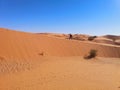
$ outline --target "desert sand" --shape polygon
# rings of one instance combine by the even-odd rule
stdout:
[[[63,37],[67,37],[64,35],[60,35],[60,37],[54,37],[53,35],[39,34],[22,32],[5,29],[1,28],[0,31],[0,90],[120,90],[120,46],[116,45],[106,44],[87,41],[69,40],[70,39],[60,38]],[[98,55],[96,58],[89,60],[85,60],[83,57],[88,54],[88,53],[91,49],[95,49],[98,51]]]

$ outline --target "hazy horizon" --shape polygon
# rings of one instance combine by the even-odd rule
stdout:
[[[22,31],[26,32],[41,33],[39,32],[58,33],[66,33],[81,34],[100,35],[104,35],[109,34],[116,35],[120,35],[120,1],[118,0],[0,0],[0,26],[1,28],[5,28]]]

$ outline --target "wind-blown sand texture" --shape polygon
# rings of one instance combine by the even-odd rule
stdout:
[[[83,41],[69,40],[64,38],[54,37],[50,35],[42,34],[37,34],[22,32],[14,31],[0,28],[0,33],[0,90],[119,90],[120,88],[120,46],[104,44],[96,43],[95,42]],[[83,57],[89,53],[90,49],[95,49],[98,51],[98,55],[95,59],[89,60],[85,60]]]

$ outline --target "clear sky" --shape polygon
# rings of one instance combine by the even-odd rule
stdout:
[[[25,31],[30,32],[45,32],[64,33],[78,33],[85,34],[98,35],[111,34],[120,35],[120,0],[0,0],[0,27],[5,28],[9,28],[9,29]]]

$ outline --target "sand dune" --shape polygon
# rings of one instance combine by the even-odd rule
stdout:
[[[57,37],[49,34],[40,34],[21,32],[5,29],[1,28],[0,31],[0,90],[119,90],[120,88],[120,77],[119,79],[120,73],[120,46],[104,44],[86,41],[81,41],[65,39],[66,35],[57,35]],[[94,49],[98,50],[98,54],[97,58],[90,60],[84,60],[83,57],[91,50],[89,49]]]
[[[114,35],[104,35],[106,36],[102,36],[109,39],[117,39],[115,40],[120,39],[120,36]]]
[[[98,56],[103,57],[120,57],[120,47],[118,46],[103,45],[89,42],[85,42],[73,40],[62,39],[56,38],[49,36],[36,34],[20,32],[8,30],[0,29],[0,41],[1,45],[0,50],[0,57],[3,58],[15,58],[19,59],[24,58],[26,59],[31,58],[39,58],[40,55],[39,54],[43,52],[45,56],[83,56],[87,54],[90,50],[90,49],[94,49],[98,50]]]
[[[114,35],[106,35],[102,36],[95,36],[97,37],[93,39],[95,40],[92,40],[92,42],[101,43],[111,45],[120,45],[120,36]],[[94,36],[82,34],[73,34],[72,33],[73,37],[74,40],[83,41],[89,41],[88,38],[90,37],[94,37]],[[68,38],[69,35],[68,34],[64,34],[52,33],[40,33],[38,34],[43,34],[47,36],[50,36],[64,39]]]

